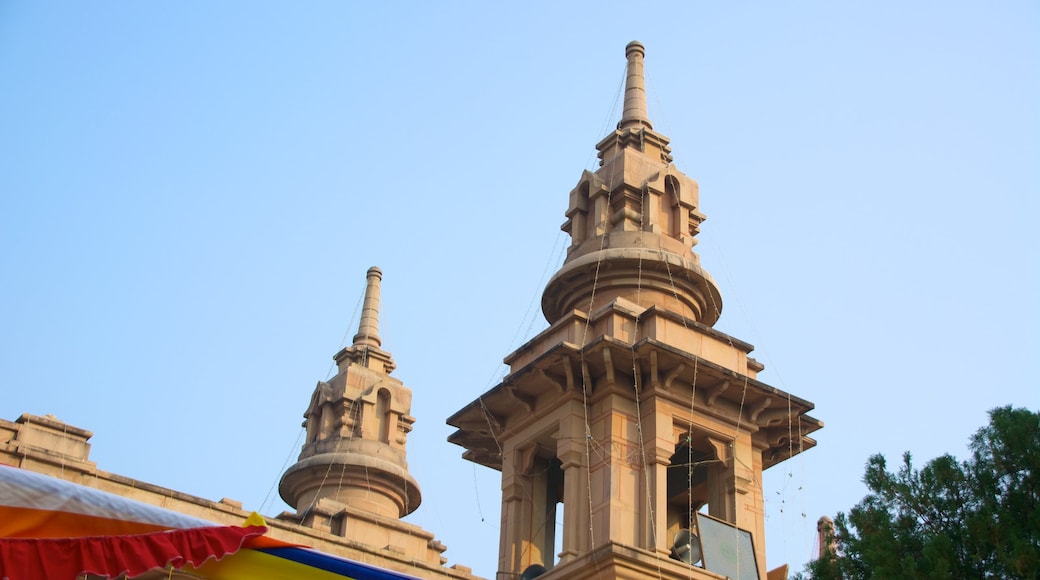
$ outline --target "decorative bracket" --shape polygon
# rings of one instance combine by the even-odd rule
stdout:
[[[664,387],[666,390],[670,390],[673,382],[680,374],[686,370],[685,363],[680,363],[673,371],[668,374],[666,378],[664,383]]]
[[[730,387],[730,381],[723,381],[709,391],[707,401],[707,407],[713,408],[718,397]]]
[[[515,385],[507,385],[504,390],[513,400],[523,405],[528,414],[533,413],[534,409],[534,400],[518,392]]]
[[[770,406],[772,402],[772,397],[766,397],[762,403],[752,411],[749,417],[749,421],[754,424],[757,424],[757,420],[760,414]]]

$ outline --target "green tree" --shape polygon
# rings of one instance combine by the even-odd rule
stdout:
[[[864,480],[870,493],[846,514],[840,513],[835,520],[835,544],[838,551],[807,565],[806,573],[813,579],[909,579],[1040,578],[1040,414],[1008,406],[991,410],[989,425],[979,430],[970,440],[971,458],[961,463],[948,454],[932,460],[919,470],[914,468],[909,453],[904,454],[902,463],[895,472],[889,471],[884,456],[876,454],[868,459]]]

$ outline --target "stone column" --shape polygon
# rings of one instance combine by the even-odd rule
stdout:
[[[644,508],[651,510],[643,518],[641,530],[640,546],[650,550],[665,554],[669,552],[670,542],[668,535],[668,480],[667,471],[674,453],[673,424],[671,414],[660,409],[655,398],[644,405],[643,417],[645,466],[648,471],[644,478],[642,500]]]
[[[521,570],[521,557],[528,531],[525,513],[530,511],[525,508],[522,475],[518,473],[519,454],[516,450],[507,448],[503,451],[502,476],[502,502],[500,531],[499,570],[505,572]]]
[[[561,462],[564,475],[564,519],[562,545],[560,560],[561,564],[590,550],[589,535],[589,498],[588,494],[589,476],[586,460],[588,442],[586,437],[584,418],[580,405],[571,404],[572,413],[568,415],[560,422],[557,443],[557,457]]]

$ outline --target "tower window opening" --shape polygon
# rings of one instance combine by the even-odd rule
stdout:
[[[339,536],[346,536],[346,516],[345,512],[341,512],[332,516],[330,523],[330,530],[332,534]]]
[[[710,513],[715,506],[710,505],[713,493],[717,486],[720,461],[712,445],[708,443],[707,438],[694,432],[683,434],[676,445],[667,470],[667,514],[668,538],[672,538],[683,529],[692,529],[695,524],[695,513]]]
[[[558,562],[559,555],[563,550],[563,539],[562,528],[565,506],[563,502],[564,488],[564,474],[560,460],[554,457],[548,463],[546,474],[546,539],[545,543],[546,567],[550,568]]]

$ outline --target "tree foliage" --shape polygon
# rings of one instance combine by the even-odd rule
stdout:
[[[809,564],[806,572],[815,579],[978,578],[1040,578],[1040,414],[1008,406],[990,410],[990,423],[971,438],[971,459],[960,463],[949,454],[933,459],[919,469],[914,468],[908,452],[896,471],[889,471],[884,456],[876,454],[868,459],[864,480],[870,493],[846,514],[840,513],[835,520],[835,545],[838,551]]]

